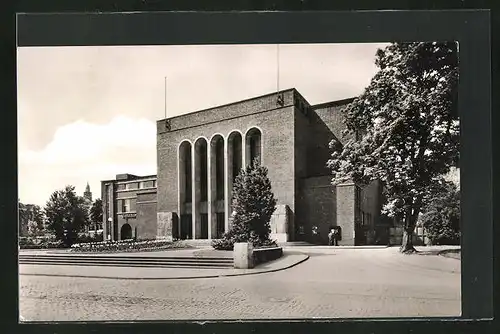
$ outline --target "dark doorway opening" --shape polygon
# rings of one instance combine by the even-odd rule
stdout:
[[[186,215],[181,215],[181,220],[180,235],[180,239],[184,240],[186,239],[190,239],[192,236],[192,215],[188,214],[184,214]]]
[[[224,212],[220,213],[217,213],[216,216],[216,234],[215,238],[218,239],[222,238],[223,233],[224,235],[225,225],[225,217]]]
[[[200,238],[203,239],[208,239],[208,214],[204,213],[202,213],[200,218],[201,218],[201,234]]]
[[[131,226],[127,223],[121,227],[120,233],[121,239],[121,240],[132,239],[132,230]]]

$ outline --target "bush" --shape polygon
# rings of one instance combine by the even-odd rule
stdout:
[[[145,250],[156,250],[180,248],[187,248],[186,244],[179,242],[175,242],[163,240],[145,240],[137,241],[133,239],[127,239],[129,240],[109,241],[82,243],[73,244],[71,247],[71,252],[116,252],[118,251],[123,252]]]
[[[54,240],[53,236],[44,237],[30,238],[32,237],[19,237],[19,249],[46,249],[65,248],[65,245],[60,241]]]
[[[454,184],[449,183],[438,193],[435,196],[423,210],[421,221],[425,229],[425,232],[431,244],[438,245],[453,245],[460,244],[460,192]]]
[[[233,250],[234,246],[234,242],[229,238],[225,237],[227,238],[212,240],[211,246],[215,249],[220,250]]]
[[[103,241],[103,234],[101,233],[93,234],[93,235],[85,233],[84,235],[83,233],[78,236],[77,243],[83,243],[98,242]]]
[[[234,248],[234,243],[239,242],[247,242],[245,241],[235,241],[235,238],[229,237],[231,236],[226,236],[226,238],[213,240],[211,244],[214,249],[221,250],[233,250]],[[276,241],[274,240],[270,240],[260,241],[258,240],[252,243],[254,248],[266,248],[277,247],[278,245]]]
[[[251,242],[255,248],[276,243],[270,239],[270,219],[276,208],[277,202],[271,189],[271,183],[267,175],[267,168],[260,165],[257,159],[252,164],[241,170],[240,174],[236,178],[233,190],[233,210],[231,229],[222,236],[222,239],[213,241],[211,247],[221,250],[232,250],[236,242]]]

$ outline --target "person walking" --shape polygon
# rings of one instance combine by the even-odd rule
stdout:
[[[335,243],[334,236],[334,228],[331,228],[329,233],[328,236],[328,241],[329,246],[335,245],[333,244]]]
[[[334,246],[338,246],[339,234],[339,230],[338,228],[334,228],[333,231],[333,244]]]

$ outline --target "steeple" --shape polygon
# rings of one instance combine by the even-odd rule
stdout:
[[[88,181],[87,183],[84,194],[83,195],[84,198],[91,202],[92,202],[92,192],[90,191],[90,187]]]

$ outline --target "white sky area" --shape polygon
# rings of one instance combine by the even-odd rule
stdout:
[[[165,94],[164,77],[167,76],[167,113],[169,117],[183,114],[273,92],[277,90],[277,45],[213,45],[209,46],[183,46],[29,47],[17,48],[18,102],[19,195],[21,202],[44,206],[53,191],[61,189],[66,185],[74,185],[81,196],[88,180],[94,199],[100,197],[100,180],[115,179],[115,174],[130,173],[139,175],[156,174],[156,120],[164,118],[165,108]],[[353,97],[361,93],[377,70],[374,63],[376,50],[387,44],[295,44],[279,46],[279,74],[280,90],[295,87],[312,104]]]

